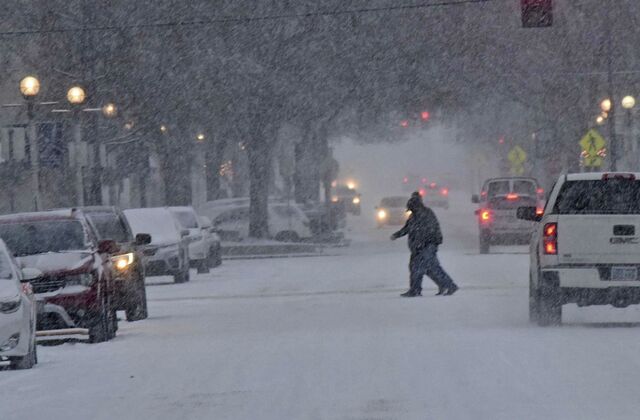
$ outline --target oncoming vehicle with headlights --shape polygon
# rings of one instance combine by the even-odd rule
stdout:
[[[116,208],[107,206],[103,207],[84,207],[83,211],[97,232],[100,239],[112,239],[118,244],[118,251],[111,257],[114,267],[115,286],[114,295],[114,304],[118,310],[124,310],[128,322],[146,319],[148,315],[145,281],[145,273],[142,249],[151,242],[151,235],[144,233],[140,233],[134,236],[123,212]]]
[[[84,215],[80,210],[71,209],[0,216],[0,235],[20,264],[38,269],[44,274],[30,283],[38,299],[43,302],[42,312],[38,314],[38,330],[60,330],[47,332],[51,335],[88,334],[91,342],[107,341],[115,336],[117,328],[116,310],[113,298],[114,283],[111,256],[119,248],[113,240],[99,240],[96,233]]]
[[[0,239],[0,361],[8,362],[13,369],[31,369],[37,362],[36,325],[36,304],[32,288],[28,282],[43,275],[38,269],[26,268],[20,270],[7,249],[5,243]]]
[[[408,198],[404,196],[392,196],[382,198],[379,205],[375,208],[376,212],[376,219],[377,227],[380,228],[391,225],[403,225],[411,213],[407,210],[406,205]]]
[[[332,194],[331,201],[336,205],[344,205],[346,211],[354,215],[361,215],[361,195],[357,192],[355,188],[349,188],[349,186],[336,186]]]

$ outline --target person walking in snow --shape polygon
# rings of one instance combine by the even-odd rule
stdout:
[[[393,234],[390,240],[395,240],[408,234],[408,245],[411,253],[409,266],[410,272],[410,289],[400,296],[407,297],[421,296],[423,275],[428,275],[439,288],[437,295],[452,295],[458,290],[457,286],[441,266],[437,256],[438,246],[442,244],[443,239],[439,223],[435,214],[432,210],[424,205],[422,198],[418,192],[414,192],[407,203],[407,208],[411,213],[403,228]]]

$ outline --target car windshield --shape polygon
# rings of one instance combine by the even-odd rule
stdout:
[[[640,214],[640,181],[636,181],[621,179],[612,179],[608,180],[570,181],[564,183],[560,191],[553,210],[554,214]]]
[[[123,243],[132,241],[131,235],[126,227],[116,213],[106,212],[102,213],[92,212],[87,215],[95,227],[101,239],[112,239],[119,243]]]
[[[198,222],[195,213],[185,210],[171,210],[172,213],[176,218],[182,227],[186,229],[194,229],[198,228]]]
[[[25,256],[45,253],[50,252],[56,252],[86,249],[84,228],[79,221],[67,220],[61,220],[59,221],[42,221],[26,222],[6,223],[0,224],[0,236],[16,256]]]
[[[515,180],[513,183],[513,191],[511,192],[522,195],[534,196],[536,193],[536,185],[534,182],[526,180]]]
[[[408,200],[408,197],[392,197],[388,198],[383,198],[381,201],[381,207],[396,208],[405,208]]]
[[[134,234],[144,233],[151,234],[152,238],[152,244],[177,243],[180,241],[180,234],[176,225],[176,221],[170,212],[163,208],[151,208],[147,209],[135,209],[125,210],[124,212]]]
[[[488,184],[488,188],[487,193],[489,197],[493,197],[499,195],[507,195],[510,191],[509,181],[495,181]]]

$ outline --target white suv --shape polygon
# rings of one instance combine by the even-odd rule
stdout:
[[[518,217],[525,220],[539,221],[531,242],[530,294],[529,305],[530,319],[540,325],[560,324],[563,304],[572,303],[582,306],[610,304],[618,308],[640,303],[640,174],[626,173],[587,173],[561,176],[552,191],[542,216],[536,213],[536,207],[522,207],[518,209]]]

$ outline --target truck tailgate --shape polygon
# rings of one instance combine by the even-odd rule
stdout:
[[[564,264],[640,264],[640,215],[559,215],[558,220],[558,245],[559,263]]]

